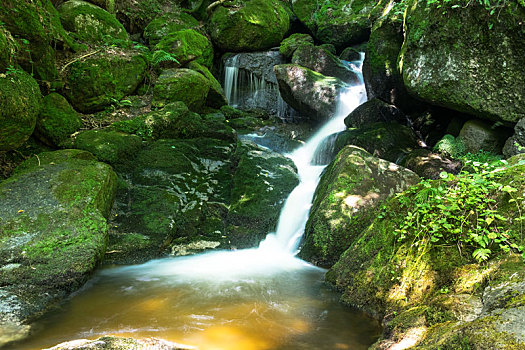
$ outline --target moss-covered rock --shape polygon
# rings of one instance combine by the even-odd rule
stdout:
[[[213,62],[213,48],[211,42],[203,35],[192,29],[185,29],[165,35],[155,47],[155,50],[162,50],[171,53],[176,58],[180,65],[184,65],[192,61],[199,63],[211,69]]]
[[[239,247],[254,246],[270,232],[274,231],[283,204],[288,195],[299,182],[295,167],[292,161],[279,154],[260,147],[251,142],[242,141],[238,145],[233,161],[237,164],[233,178],[230,209],[227,218],[230,242]]]
[[[134,158],[139,150],[142,148],[142,141],[140,137],[133,135],[126,134],[121,132],[105,130],[87,130],[81,132],[75,136],[74,144],[74,148],[88,151],[95,155],[98,160],[114,165],[115,164],[128,162]]]
[[[68,67],[65,79],[66,83],[66,96],[74,107],[78,110],[84,113],[88,113],[102,110],[113,103],[117,102],[125,96],[134,92],[143,80],[146,72],[147,64],[144,58],[137,51],[118,49],[113,49],[100,52],[96,54],[75,62]]]
[[[187,29],[197,29],[200,24],[194,17],[189,14],[178,9],[175,10],[156,18],[149,23],[144,30],[143,35],[150,47],[153,47],[159,43],[164,37],[172,33]]]
[[[360,147],[375,156],[392,162],[397,163],[407,154],[417,147],[416,137],[413,131],[408,127],[395,122],[379,122],[366,125],[358,129],[349,129],[337,135],[334,148],[335,152],[340,151],[345,145],[354,145]]]
[[[231,3],[222,4],[215,8],[209,21],[209,31],[214,44],[218,46],[222,51],[230,51],[235,52],[264,50],[278,45],[281,41],[289,29],[290,25],[290,20],[289,15],[282,4],[277,0],[257,0],[245,1],[236,0]]]
[[[11,67],[16,65],[15,55],[16,51],[16,46],[15,41],[10,32],[3,27],[0,26],[0,72],[4,73],[7,67]]]
[[[463,165],[461,161],[448,158],[447,156],[432,152],[426,149],[414,149],[402,160],[401,165],[413,171],[421,177],[429,179],[439,179],[442,172],[457,174],[461,171]]]
[[[167,69],[162,72],[155,84],[153,94],[153,106],[161,107],[171,102],[180,101],[184,102],[191,111],[199,112],[205,104],[210,88],[211,83],[201,74],[193,70],[184,68],[178,69]]]
[[[503,154],[507,157],[511,157],[518,154],[525,153],[525,118],[523,118],[515,125],[514,130],[514,134],[506,140],[503,150]]]
[[[274,71],[276,75],[281,95],[284,100],[296,110],[315,120],[321,120],[329,118],[334,115],[337,105],[336,100],[340,89],[346,85],[340,79],[333,77],[328,77],[304,67],[294,64],[274,65]]]
[[[302,46],[313,46],[314,42],[313,38],[309,34],[295,33],[282,41],[279,48],[280,53],[287,58],[291,58],[296,49]]]
[[[0,184],[0,199],[2,203],[0,210],[0,279],[2,287],[2,299],[0,303],[0,328],[4,336],[22,329],[28,330],[26,325],[83,284],[103,257],[107,239],[107,228],[106,219],[112,206],[117,178],[109,165],[86,159],[76,151],[63,150],[54,155],[42,154],[41,162],[32,161],[31,166],[24,166],[10,178]],[[67,156],[71,151],[72,157]]]
[[[57,146],[71,135],[82,127],[82,121],[78,113],[74,110],[66,99],[62,96],[56,93],[52,93],[44,97],[43,102],[42,109],[37,120],[35,131],[36,136],[43,142],[51,146]]]
[[[374,157],[363,149],[353,146],[346,146],[337,156],[324,173],[318,186],[305,230],[305,237],[300,254],[301,258],[321,266],[331,266],[338,260],[340,256],[361,233],[368,227],[378,214],[380,205],[394,194],[398,193],[419,182],[419,176],[409,170],[389,162]]]
[[[364,0],[354,1],[350,3],[342,0],[333,1],[327,0],[319,2],[308,0],[296,0],[292,2],[293,4],[293,11],[297,17],[304,25],[308,27],[318,41],[332,44],[341,50],[348,46],[366,41],[370,33],[371,23],[370,15],[376,4],[376,1]]]
[[[110,43],[115,40],[128,40],[128,35],[123,25],[117,20],[115,16],[111,14],[99,7],[84,1],[78,0],[70,0],[60,5],[58,9],[63,27],[73,33],[80,40],[92,43],[97,42],[106,42]]]
[[[490,10],[477,2],[464,6],[455,7],[455,3],[438,4],[420,0],[414,0],[409,4],[405,21],[406,33],[399,59],[399,63],[406,88],[413,95],[429,103],[471,114],[481,118],[512,123],[516,122],[525,116],[525,86],[519,82],[525,71],[524,55],[525,39],[525,29],[522,24],[525,19],[525,8],[514,1],[504,3],[495,15],[490,16]]]
[[[198,72],[207,78],[210,83],[210,89],[206,101],[206,105],[215,108],[220,108],[228,104],[223,87],[221,85],[215,77],[209,70],[209,69],[195,61],[191,61],[187,66],[188,68]]]
[[[7,74],[0,78],[0,151],[13,150],[20,146],[32,134],[35,127],[38,114],[40,112],[42,99],[37,82],[28,74],[21,70],[16,70]]]
[[[394,121],[403,124],[407,124],[407,118],[405,114],[395,106],[384,102],[377,98],[372,98],[359,106],[348,115],[345,119],[345,125],[349,128],[360,128],[376,122],[390,122]]]
[[[357,74],[344,65],[339,58],[330,52],[318,46],[308,45],[304,45],[297,48],[294,52],[292,58],[292,63],[305,67],[327,76],[332,76],[338,78],[346,83],[353,83],[351,84],[359,83],[359,78]]]
[[[466,122],[463,126],[458,137],[465,147],[465,151],[473,154],[483,150],[484,151],[496,154],[502,154],[502,148],[506,140],[510,135],[510,130],[492,125],[481,120],[472,119]]]
[[[77,340],[65,342],[57,345],[48,350],[82,350],[86,349],[99,350],[145,350],[153,348],[157,350],[182,350],[188,347],[183,347],[179,344],[166,341],[161,339],[151,338],[143,339],[127,338],[123,338],[111,336],[107,336],[92,340]]]

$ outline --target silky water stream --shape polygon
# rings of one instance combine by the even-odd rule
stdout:
[[[283,207],[276,232],[268,235],[258,248],[233,251],[217,251],[193,256],[159,259],[141,265],[106,268],[98,272],[91,281],[68,301],[61,311],[42,321],[39,332],[26,342],[17,344],[16,349],[39,349],[52,346],[65,341],[82,338],[95,339],[104,335],[111,335],[140,338],[155,337],[193,346],[199,349],[248,350],[273,349],[366,349],[379,335],[379,324],[356,310],[345,307],[338,302],[339,295],[323,285],[325,270],[313,266],[295,257],[300,238],[303,233],[315,189],[325,165],[312,164],[316,151],[328,136],[344,129],[344,117],[364,100],[364,88],[361,84],[349,88],[341,94],[338,113],[305,144],[289,155],[299,169],[300,183],[289,196]]]

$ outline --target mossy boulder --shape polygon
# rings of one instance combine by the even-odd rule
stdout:
[[[4,73],[7,67],[11,67],[16,65],[15,55],[17,50],[16,49],[16,44],[14,39],[9,31],[2,27],[0,27],[0,72]]]
[[[3,341],[11,335],[16,339],[27,335],[27,325],[84,284],[104,255],[107,239],[107,225],[106,220],[112,205],[115,192],[116,177],[110,166],[93,160],[77,151],[63,150],[47,154],[41,154],[39,162],[31,159],[31,165],[22,164],[21,168],[10,178],[0,184],[0,199],[2,203],[0,210],[0,279],[2,287],[2,299],[0,303],[0,325]]]
[[[220,50],[235,52],[264,50],[278,45],[284,37],[290,26],[290,20],[289,15],[279,0],[256,0],[246,1],[234,0],[231,5],[222,4],[215,8],[209,20],[209,32],[214,43]]]
[[[97,6],[81,0],[70,0],[60,5],[58,9],[63,27],[72,33],[80,40],[91,43],[102,42],[106,42],[110,43],[115,40],[128,41],[128,35],[123,25],[117,20],[115,16]]]
[[[161,107],[171,102],[180,101],[184,102],[190,110],[197,112],[201,111],[202,107],[205,105],[210,88],[211,83],[201,74],[193,70],[185,68],[169,69],[163,71],[156,82],[153,91],[153,106]]]
[[[156,45],[166,36],[172,33],[187,29],[197,29],[200,24],[194,17],[187,13],[176,9],[158,17],[153,20],[145,27],[143,35],[150,47],[154,47]]]
[[[28,74],[21,70],[17,70],[9,73],[0,79],[0,151],[12,150],[22,145],[22,143],[28,139],[33,132],[35,127],[38,114],[40,112],[42,99],[39,87],[36,81]]]
[[[79,47],[65,31],[60,21],[58,12],[53,5],[50,0],[36,0],[34,1],[4,1],[0,7],[0,21],[4,23],[6,28],[12,35],[19,47],[18,54],[15,59],[26,71],[34,74],[36,79],[40,81],[45,85],[54,85],[50,87],[59,87],[60,84],[55,62],[55,47],[60,47],[65,46],[77,51]]]
[[[82,127],[82,121],[78,113],[74,110],[66,99],[58,93],[52,93],[44,97],[41,111],[37,120],[35,131],[36,136],[44,143],[51,146],[57,146]]]
[[[314,42],[313,38],[308,34],[294,33],[280,43],[279,52],[287,58],[291,58],[296,49],[302,46],[313,46]]]
[[[305,230],[304,242],[300,252],[300,257],[317,265],[330,266],[337,262],[340,256],[350,245],[372,222],[378,214],[380,205],[394,194],[398,193],[419,182],[419,176],[407,169],[384,160],[376,158],[364,150],[354,146],[346,146],[337,156],[328,167],[322,176],[314,198],[313,204]]]
[[[465,151],[474,154],[482,150],[488,152],[496,154],[502,154],[502,148],[506,140],[510,135],[510,131],[505,128],[498,127],[484,121],[475,119],[471,119],[464,124],[459,134],[459,138],[465,147]]]
[[[75,136],[73,147],[77,149],[88,151],[95,155],[99,161],[102,161],[114,165],[119,163],[123,163],[131,161],[142,147],[142,139],[135,135],[131,135],[120,132],[108,130],[87,130],[81,132]]]
[[[401,124],[407,124],[407,118],[404,113],[395,106],[387,103],[377,98],[373,98],[360,105],[345,118],[345,125],[349,128],[359,128],[377,122],[390,122],[395,121]]]
[[[357,129],[349,129],[338,134],[336,138],[334,148],[335,152],[340,151],[345,145],[354,145],[360,147],[375,156],[392,162],[397,163],[413,150],[417,147],[416,137],[413,131],[408,127],[395,122],[380,122],[367,125]]]
[[[370,15],[376,4],[376,1],[364,0],[349,2],[341,0],[332,1],[326,0],[318,3],[310,0],[296,0],[292,2],[293,12],[297,17],[313,34],[315,39],[323,43],[330,43],[340,50],[348,46],[366,41],[369,35],[372,21]]]
[[[337,56],[319,46],[308,45],[304,45],[297,48],[294,52],[292,58],[292,63],[308,68],[324,75],[338,78],[346,83],[352,84],[359,83],[360,79],[357,74],[344,65]]]
[[[254,246],[269,233],[275,230],[280,212],[286,198],[299,182],[295,166],[291,160],[277,153],[248,141],[239,141],[234,158],[234,162],[237,166],[233,175],[230,209],[227,219],[230,240],[235,246],[240,247]]]
[[[171,53],[177,60],[179,65],[184,65],[192,61],[199,63],[211,69],[213,62],[213,48],[211,43],[207,37],[192,29],[185,29],[170,33],[163,37],[155,47],[155,50],[162,50]]]
[[[191,112],[183,102],[179,101],[167,105],[160,110],[156,111],[127,120],[120,121],[112,124],[112,128],[116,130],[137,135],[147,140],[167,138],[174,139],[187,139],[201,137],[208,137],[233,141],[237,138],[231,126],[226,125],[225,121],[220,121],[209,119],[205,119],[195,112]]]
[[[208,79],[210,83],[210,89],[206,101],[206,105],[215,108],[220,108],[228,104],[223,87],[211,72],[208,68],[200,64],[195,61],[191,61],[186,67],[198,72]]]
[[[457,174],[461,171],[463,165],[461,161],[449,158],[445,155],[438,154],[426,149],[414,149],[403,158],[401,165],[413,171],[421,177],[429,179],[439,179],[442,172]]]
[[[106,336],[93,340],[82,339],[65,342],[57,345],[48,350],[82,350],[86,349],[99,350],[146,350],[153,347],[156,350],[182,350],[188,347],[179,344],[155,338],[140,339],[130,338],[126,338],[111,336]]]
[[[514,123],[525,116],[525,86],[520,82],[525,73],[525,29],[522,24],[525,19],[525,8],[514,1],[503,4],[495,15],[490,16],[490,10],[478,3],[457,7],[454,3],[440,4],[419,0],[414,0],[409,4],[405,21],[405,39],[399,58],[399,63],[405,85],[410,94],[429,103],[474,115],[480,118],[509,123]],[[457,33],[463,33],[458,38]]]
[[[329,118],[334,115],[337,105],[336,101],[340,89],[347,85],[338,78],[325,76],[310,69],[294,64],[283,64],[274,66],[274,70],[282,97],[288,104],[298,111],[310,118],[317,121]]]
[[[390,104],[395,105],[408,113],[417,103],[411,99],[407,92],[399,69],[397,63],[398,56],[402,46],[404,38],[403,33],[403,20],[401,12],[396,9],[402,4],[394,4],[394,8],[390,10],[388,14],[382,16],[375,22],[366,48],[365,57],[363,64],[363,76],[367,93],[368,99],[378,98]]]
[[[117,102],[125,96],[134,92],[145,77],[147,64],[144,58],[138,52],[131,50],[115,49],[100,52],[96,54],[75,62],[68,67],[65,79],[66,83],[65,94],[75,109],[85,113],[100,111],[113,103]]]

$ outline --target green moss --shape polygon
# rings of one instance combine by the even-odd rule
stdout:
[[[150,22],[145,28],[143,36],[151,47],[157,45],[165,36],[178,31],[186,29],[195,29],[200,26],[198,21],[188,13],[181,11],[171,11],[170,13],[166,13]]]
[[[173,54],[181,66],[191,61],[195,61],[209,68],[213,65],[213,48],[211,42],[205,36],[192,29],[187,29],[173,32],[163,37],[155,47],[155,50],[162,50]]]
[[[210,89],[210,82],[202,75],[190,69],[180,68],[182,69],[169,69],[164,71],[159,77],[154,87],[153,96],[153,106],[161,107],[171,102],[180,101],[184,102],[191,111],[199,112],[204,105]]]
[[[0,72],[4,72],[7,68],[15,65],[15,56],[17,49],[16,44],[10,32],[4,28],[5,27],[0,26]]]
[[[282,41],[279,48],[280,53],[284,55],[285,57],[290,58],[298,47],[305,45],[313,45],[314,43],[313,38],[309,34],[305,34],[295,33],[290,36]]]
[[[187,66],[189,68],[198,72],[208,79],[210,83],[210,89],[206,101],[206,105],[215,108],[220,108],[223,106],[227,105],[226,97],[223,89],[221,85],[209,70],[209,69],[203,66],[195,61],[191,61]]]
[[[288,13],[278,0],[253,0],[248,2],[235,1],[236,7],[224,7],[220,6],[216,8],[211,16],[209,26],[209,31],[213,41],[222,51],[248,51],[263,50],[279,44],[288,30],[290,25],[290,19]]]
[[[128,40],[128,35],[123,25],[111,14],[99,7],[90,3],[78,0],[69,0],[61,5],[58,9],[62,23],[65,29],[73,33],[79,40],[90,42],[111,42],[112,39],[123,40]]]
[[[36,124],[37,116],[41,108],[41,97],[40,90],[36,81],[28,74],[21,70],[17,70],[7,74],[5,78],[0,78],[0,151],[12,150],[20,146],[32,134]]]
[[[53,146],[57,146],[68,137],[82,127],[82,121],[79,115],[72,108],[64,97],[56,93],[52,93],[43,99],[43,106],[36,124],[36,132],[40,140],[49,145]]]

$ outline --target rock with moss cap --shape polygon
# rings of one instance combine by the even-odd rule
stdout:
[[[211,42],[203,35],[192,29],[186,29],[170,33],[163,37],[155,47],[155,50],[161,50],[172,54],[178,61],[178,67],[194,61],[211,69],[213,62],[213,48]]]
[[[40,111],[42,98],[40,92],[37,82],[28,74],[21,70],[18,70],[13,72],[9,72],[6,76],[0,79],[0,150],[5,151],[15,149],[28,139],[33,132],[36,124],[37,117]]]
[[[384,160],[374,157],[363,149],[353,146],[346,146],[337,156],[324,173],[318,186],[305,230],[304,242],[301,249],[300,257],[317,265],[324,266],[330,266],[337,262],[340,256],[350,245],[370,224],[378,214],[380,205],[394,194],[398,193],[419,182],[419,176],[407,169]]]
[[[461,170],[463,166],[462,162],[458,160],[449,158],[445,155],[438,154],[426,149],[414,149],[403,158],[401,165],[413,171],[421,177],[429,179],[440,179],[442,171],[453,174],[458,174]]]
[[[0,72],[3,73],[9,67],[16,65],[15,55],[16,53],[16,44],[14,39],[9,31],[2,27],[0,27]]]
[[[221,85],[215,77],[208,68],[200,64],[195,61],[191,61],[187,66],[188,68],[198,72],[208,79],[210,83],[210,89],[206,101],[206,105],[215,108],[220,108],[228,104],[223,87]]]
[[[68,99],[76,110],[85,113],[100,111],[113,103],[117,102],[125,96],[134,92],[143,80],[146,73],[147,64],[144,58],[136,51],[112,48],[98,53],[73,63],[67,68],[65,78],[66,86],[65,94]]]
[[[151,21],[144,30],[143,36],[151,48],[156,45],[167,35],[185,29],[197,29],[200,24],[193,16],[179,9],[174,9],[176,10],[165,13]]]
[[[74,110],[66,99],[58,93],[52,93],[44,97],[42,109],[37,120],[35,131],[36,136],[44,143],[51,146],[57,146],[82,127],[82,121],[78,113]]]
[[[203,106],[205,105],[210,88],[211,83],[201,74],[193,70],[185,68],[167,69],[162,72],[155,84],[153,92],[153,106],[161,107],[169,103],[177,101],[181,101],[185,103],[189,109],[196,112],[200,112]]]
[[[360,128],[376,122],[390,122],[395,121],[401,124],[407,124],[407,118],[405,114],[395,106],[382,101],[382,100],[376,98],[372,98],[362,104],[352,111],[344,120],[345,124],[348,128]]]
[[[525,73],[525,55],[522,54],[525,41],[524,29],[522,24],[525,19],[525,7],[513,1],[504,3],[492,17],[489,10],[477,2],[465,7],[456,8],[454,4],[448,3],[443,6],[425,1],[414,0],[409,3],[405,21],[405,39],[399,58],[404,83],[409,93],[426,102],[474,115],[480,118],[513,124],[525,116],[525,86],[520,82]],[[463,34],[456,40],[455,36],[459,31]],[[441,15],[446,11],[446,16]]]
[[[323,43],[330,43],[340,50],[348,46],[366,41],[369,35],[372,21],[370,17],[376,5],[376,1],[364,0],[354,1],[350,4],[346,1],[342,0],[332,1],[327,0],[319,3],[309,0],[295,0],[293,3],[293,11],[297,17],[313,34],[315,39]]]
[[[233,177],[230,208],[227,219],[230,242],[238,247],[249,247],[257,245],[268,233],[275,230],[280,211],[288,195],[299,182],[295,166],[291,160],[277,153],[248,141],[239,141],[233,162],[237,164]]]
[[[3,233],[0,239],[1,294],[0,309],[0,327],[3,342],[26,336],[29,324],[54,305],[82,286],[104,255],[107,239],[107,225],[106,220],[112,205],[115,192],[116,177],[110,166],[93,160],[89,160],[89,156],[78,151],[63,150],[50,153],[40,154],[38,163],[36,157],[30,160],[31,164],[22,164],[13,176],[0,184],[0,229]]]
[[[91,43],[100,42],[106,42],[110,43],[115,40],[128,41],[128,35],[123,25],[111,14],[99,7],[84,1],[78,0],[70,0],[59,6],[58,10],[60,14],[60,18],[64,28],[73,33],[80,40]]]
[[[292,59],[292,63],[305,67],[327,76],[335,77],[346,83],[351,84],[359,83],[359,78],[356,73],[351,70],[342,63],[340,59],[330,52],[318,46],[309,45],[303,46],[297,48],[293,54]]]
[[[290,20],[289,15],[281,3],[277,0],[253,0],[246,2],[237,0],[230,4],[220,4],[214,9],[209,21],[209,31],[214,44],[223,51],[231,51],[235,52],[264,50],[279,45],[290,26]]]
[[[291,58],[296,49],[302,46],[310,46],[314,45],[314,40],[309,34],[295,33],[282,41],[280,45],[279,50],[286,58]]]
[[[320,121],[331,117],[335,112],[337,104],[336,102],[338,95],[340,89],[347,85],[338,78],[325,76],[310,69],[293,64],[274,65],[274,71],[276,75],[281,95],[284,100],[296,110],[314,120]]]
[[[53,5],[50,0],[36,0],[34,1],[8,1],[9,5],[4,3],[0,7],[0,21],[4,23],[6,28],[12,35],[15,39],[19,48],[16,60],[26,71],[34,74],[36,79],[42,82],[46,88],[56,88],[61,86],[55,62],[55,47],[63,45],[76,51],[79,47],[66,32],[60,23],[59,14]]]

